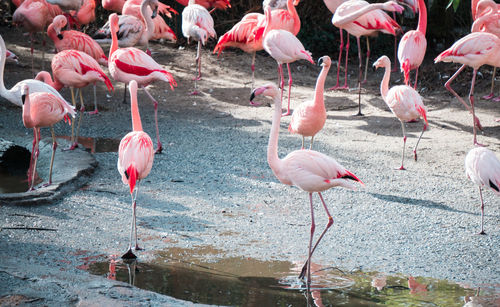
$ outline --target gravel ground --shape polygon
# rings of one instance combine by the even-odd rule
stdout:
[[[480,217],[478,188],[465,177],[463,164],[466,153],[472,148],[471,117],[460,104],[444,91],[423,94],[430,125],[419,146],[419,162],[412,161],[412,150],[423,123],[407,123],[408,138],[405,171],[399,171],[402,141],[400,122],[390,113],[377,90],[383,71],[371,72],[362,98],[365,117],[353,117],[358,96],[353,92],[327,92],[325,96],[328,118],[325,127],[316,137],[314,148],[331,156],[364,181],[366,187],[354,192],[337,187],[323,194],[334,218],[334,223],[314,255],[314,262],[347,270],[356,269],[447,279],[473,287],[500,284],[499,248],[500,232],[499,198],[489,191],[484,194],[486,235],[478,235]],[[159,100],[160,133],[165,153],[156,156],[151,174],[141,184],[137,202],[138,236],[146,250],[138,254],[142,261],[153,261],[157,252],[169,247],[194,248],[211,245],[226,256],[241,256],[264,260],[301,261],[305,260],[310,224],[307,193],[277,182],[266,162],[266,150],[272,112],[269,106],[253,107],[248,104],[249,90],[247,83],[250,58],[247,54],[228,52],[220,60],[205,51],[203,55],[204,78],[199,84],[204,94],[197,97],[187,95],[193,84],[195,46],[180,50],[167,46],[154,45],[158,62],[165,64],[180,84],[173,92],[162,84],[154,84],[151,91]],[[98,166],[87,184],[55,203],[37,206],[3,206],[0,212],[2,227],[19,225],[51,228],[57,231],[0,230],[0,258],[10,260],[1,266],[5,272],[28,265],[76,275],[88,275],[80,270],[93,259],[123,253],[128,243],[130,215],[130,197],[116,169],[117,152],[94,153]],[[103,85],[98,88],[100,114],[83,118],[81,136],[120,140],[131,128],[129,106],[121,102],[123,85],[115,83],[116,90],[112,98],[106,98]],[[23,144],[32,137],[32,131],[23,127],[19,108],[1,99],[0,104],[0,136]],[[477,114],[485,128],[478,139],[498,154],[500,150],[500,125],[493,120],[500,115],[499,103],[478,100]],[[294,76],[293,106],[310,97],[319,68],[306,63],[292,64]],[[279,149],[281,157],[300,147],[300,138],[287,132],[289,118],[284,118],[281,125]],[[257,85],[275,79],[275,62],[260,54],[257,58]],[[139,92],[140,108],[144,129],[154,139],[153,107],[145,94]],[[9,89],[16,81],[29,77],[29,67],[6,66],[6,85]],[[8,46],[29,64],[28,42],[13,45],[14,34],[1,29]],[[318,232],[328,220],[315,195]],[[70,130],[60,123],[57,128],[58,135],[67,135]],[[88,109],[92,109],[91,89],[87,89]],[[40,276],[41,271],[35,270],[23,273],[27,276]],[[331,72],[326,86],[333,86],[335,72]],[[455,86],[465,93],[468,83],[464,82]],[[64,97],[71,97],[68,90],[62,90]],[[15,291],[6,289],[0,294]]]

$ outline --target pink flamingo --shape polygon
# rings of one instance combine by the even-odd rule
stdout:
[[[95,21],[96,16],[95,13],[96,4],[95,0],[84,0],[83,4],[77,12],[72,12],[75,16],[75,20],[78,25],[87,25]]]
[[[106,10],[112,11],[114,12],[121,13],[126,0],[103,0],[101,1],[102,7]]]
[[[149,135],[143,131],[138,105],[137,96],[137,90],[138,86],[135,80],[129,81],[129,88],[131,100],[131,113],[133,130],[123,137],[119,145],[119,154],[117,166],[118,170],[121,175],[123,183],[129,185],[132,202],[132,218],[130,240],[129,246],[127,252],[121,257],[125,259],[133,259],[137,258],[132,249],[133,235],[135,231],[135,250],[140,250],[137,240],[136,213],[136,198],[138,193],[140,180],[146,178],[150,172],[153,164],[154,156],[153,144]]]
[[[224,10],[231,7],[230,0],[194,0],[193,3],[196,4],[203,6],[206,9],[213,9],[209,12],[211,12],[216,9],[219,9]],[[182,5],[185,6],[189,5],[190,0],[177,0],[175,1]]]
[[[54,55],[51,65],[54,78],[53,81],[48,72],[43,71],[38,74],[36,78],[44,81],[58,90],[65,86],[70,88],[72,96],[72,103],[76,108],[76,103],[73,91],[74,88],[79,88],[81,111],[85,110],[82,94],[82,88],[90,84],[94,84],[99,81],[104,82],[110,92],[114,90],[113,85],[101,68],[95,59],[86,53],[78,50],[64,50]],[[70,150],[78,147],[79,130],[81,125],[83,114],[80,114],[76,135],[74,133],[74,121],[72,124],[72,133],[71,140],[72,144]]]
[[[190,0],[188,6],[185,7],[182,13],[182,33],[187,39],[189,45],[189,40],[191,39],[198,41],[198,45],[196,59],[196,65],[198,69],[198,75],[194,78],[195,84],[194,82],[195,90],[190,94],[195,95],[200,94],[197,90],[197,81],[201,79],[201,46],[205,44],[209,37],[215,38],[216,34],[214,27],[214,22],[212,17],[204,6],[196,4],[194,0]]]
[[[86,53],[95,59],[101,65],[108,66],[107,58],[99,44],[86,34],[78,31],[73,30],[61,31],[61,29],[65,27],[67,23],[67,19],[62,15],[57,15],[47,29],[47,35],[53,40],[56,50],[59,52],[63,50],[78,50]],[[96,84],[93,85],[94,95],[94,110],[88,114],[97,114],[98,112],[96,90]]]
[[[24,28],[29,33],[31,41],[32,72],[34,76],[34,57],[33,52],[34,50],[33,45],[34,33],[40,32],[44,32],[46,27],[50,24],[55,16],[62,14],[62,10],[58,6],[50,4],[45,0],[26,0],[16,9],[13,15],[13,23]],[[42,70],[45,56],[45,51],[42,47]],[[43,46],[45,46],[45,36],[43,39]]]
[[[474,87],[477,70],[483,65],[500,66],[500,54],[498,51],[500,48],[500,38],[493,34],[484,32],[474,32],[462,38],[456,42],[449,48],[437,56],[434,61],[436,63],[441,62],[451,62],[463,64],[445,84],[446,89],[452,93],[473,115],[473,132],[474,136],[473,141],[475,145],[481,145],[477,142],[476,133],[476,128],[482,129],[478,118],[475,116],[474,107]],[[473,69],[473,75],[469,94],[470,108],[464,101],[451,87],[451,83],[466,66],[471,66]]]
[[[410,85],[410,79],[409,74],[411,70],[416,70],[415,76],[414,89],[417,85],[418,75],[418,69],[424,58],[426,50],[427,44],[426,38],[425,38],[427,22],[427,11],[424,0],[418,0],[419,12],[419,19],[417,29],[406,32],[399,43],[398,50],[398,56],[401,72],[404,72],[404,81],[406,85]]]
[[[482,0],[477,3],[475,7],[477,11],[473,15],[474,22],[471,29],[471,32],[488,32],[497,35],[500,39],[500,24],[499,20],[500,16],[500,11],[499,6],[494,1],[490,0]],[[488,100],[494,98],[494,87],[496,71],[496,67],[494,67],[491,83],[490,94],[482,97],[483,99]],[[492,100],[496,101],[500,101],[500,96]],[[475,1],[471,1],[474,3]]]
[[[277,61],[278,65],[278,70],[280,78],[281,92],[281,97],[282,99],[284,84],[284,80],[282,64],[286,63],[287,65],[300,59],[307,60],[313,64],[314,62],[309,51],[307,51],[299,40],[289,31],[278,29],[268,31],[267,25],[264,33],[263,46],[267,53]],[[291,114],[290,109],[290,101],[292,81],[291,70],[288,69],[289,76],[288,89],[288,104],[287,111],[282,115],[285,116]],[[269,9],[266,12],[266,17],[269,19],[267,24],[271,24],[271,15]]]
[[[363,184],[355,175],[347,170],[332,158],[319,152],[311,150],[296,150],[288,154],[284,159],[280,159],[278,155],[278,142],[281,114],[282,107],[278,89],[274,83],[256,88],[252,93],[250,100],[251,102],[255,96],[262,95],[272,98],[275,104],[267,152],[267,156],[268,164],[279,181],[284,184],[297,187],[309,194],[311,217],[311,227],[308,256],[307,261],[303,268],[299,278],[303,278],[307,270],[307,284],[309,289],[311,278],[311,273],[310,268],[311,256],[329,227],[333,224],[333,220],[323,199],[321,192],[329,189],[333,187],[340,186],[351,189],[355,189],[355,186],[348,181],[353,180]],[[328,223],[313,247],[311,246],[315,228],[312,194],[317,192],[328,216]]]
[[[481,202],[481,230],[479,234],[485,234],[484,229],[484,203],[482,193],[482,187],[491,188],[494,194],[500,196],[500,161],[492,151],[483,147],[475,147],[469,151],[465,159],[465,170],[468,178],[479,187],[480,198]]]
[[[316,84],[313,100],[307,101],[301,104],[293,111],[290,123],[288,129],[290,132],[302,135],[302,149],[304,149],[304,138],[307,136],[311,136],[310,150],[312,148],[314,137],[323,127],[327,118],[324,102],[324,87],[326,78],[331,65],[331,60],[329,56],[323,56],[318,61],[318,65],[322,66],[322,69],[318,77]]]
[[[428,125],[426,110],[421,97],[414,89],[407,85],[401,85],[395,86],[390,89],[388,87],[390,79],[391,69],[391,64],[390,59],[386,56],[382,56],[372,65],[377,68],[384,67],[385,71],[383,79],[381,82],[380,89],[382,97],[393,113],[401,122],[404,143],[403,144],[403,149],[402,162],[400,170],[405,170],[404,166],[404,160],[406,143],[405,122],[409,122],[421,118],[423,118],[425,122],[422,131],[413,151],[415,162],[417,159],[417,153],[416,151],[421,138]]]
[[[26,128],[33,128],[34,134],[32,157],[30,160],[30,166],[28,172],[28,181],[30,185],[29,190],[33,190],[37,161],[39,154],[39,141],[41,137],[40,130],[41,127],[50,127],[53,141],[51,161],[50,164],[48,185],[52,184],[52,171],[55,153],[57,146],[53,125],[60,121],[64,118],[66,120],[70,120],[70,116],[74,118],[75,114],[74,108],[64,100],[50,93],[44,92],[29,93],[29,85],[24,83],[22,93],[23,110],[22,115],[23,123]]]
[[[172,75],[156,62],[147,54],[141,50],[134,47],[123,48],[119,49],[117,40],[118,22],[118,15],[114,13],[109,16],[109,20],[112,37],[112,42],[109,54],[109,69],[110,73],[115,80],[121,82],[128,84],[131,80],[135,80],[148,96],[154,104],[156,133],[157,137],[157,153],[161,153],[162,149],[162,145],[160,141],[157,114],[158,103],[151,95],[145,87],[157,80],[168,82],[172,90],[177,84]]]
[[[361,107],[361,87],[362,65],[362,60],[360,42],[360,37],[372,35],[379,31],[390,34],[395,35],[400,29],[399,25],[390,17],[383,10],[401,13],[403,11],[403,7],[392,1],[371,4],[362,0],[353,0],[342,3],[337,9],[332,19],[332,24],[340,29],[344,29],[350,34],[356,37],[358,48],[359,67],[358,82],[358,112],[355,116],[362,116]],[[346,50],[346,75],[347,73],[347,63],[349,43],[347,43]],[[369,58],[370,50],[369,45],[367,47],[367,58]],[[340,31],[341,35],[341,46],[343,46],[342,35],[342,31]],[[339,52],[339,64],[341,54]]]
[[[11,62],[15,62],[17,65],[18,61],[18,57],[12,52],[8,50],[6,50],[6,60]]]

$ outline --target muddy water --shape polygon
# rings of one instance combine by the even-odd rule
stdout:
[[[198,303],[218,305],[253,306],[303,306],[308,304],[305,292],[305,284],[296,278],[303,263],[299,262],[294,263],[285,261],[261,261],[249,258],[226,258],[216,250],[208,249],[187,250],[183,249],[169,249],[159,254],[159,258],[153,263],[143,263],[139,262],[125,263],[120,260],[97,263],[90,266],[89,271],[94,274],[129,283],[137,287],[160,293],[184,300]],[[407,276],[390,275],[374,272],[345,272],[333,267],[322,267],[313,263],[312,292],[309,304],[319,306],[339,305],[352,306],[392,305],[399,306],[464,306],[464,299],[476,296],[476,289],[470,289],[447,281],[416,277],[409,282]],[[477,298],[484,301],[483,306],[494,306],[495,299],[499,300],[500,294],[496,288],[481,289]]]
[[[78,143],[82,146],[87,149],[92,153],[116,152],[118,151],[120,140],[111,138],[102,138],[82,137],[78,137]],[[69,141],[71,136],[57,136],[57,138],[65,139]]]
[[[18,193],[25,192],[29,189],[26,175],[12,175],[6,172],[2,172],[0,169],[0,194],[9,193]]]

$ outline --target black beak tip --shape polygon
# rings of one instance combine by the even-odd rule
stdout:
[[[62,40],[63,39],[63,35],[61,34],[59,34],[57,35],[58,39]]]
[[[253,100],[255,97],[255,92],[252,92],[250,97],[250,101],[254,101]]]
[[[320,58],[318,61],[317,65],[320,66],[323,64],[323,59]]]
[[[154,10],[153,11],[151,18],[155,18],[157,15],[157,8]]]
[[[22,102],[23,106],[24,105],[26,97],[26,94],[24,94],[21,96]]]

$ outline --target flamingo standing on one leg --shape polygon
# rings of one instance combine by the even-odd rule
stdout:
[[[476,129],[481,127],[479,120],[475,115],[474,106],[474,87],[477,70],[483,65],[500,66],[500,52],[497,51],[500,49],[500,38],[493,34],[484,32],[474,32],[462,38],[456,42],[449,48],[437,56],[434,61],[435,63],[442,62],[453,62],[463,64],[445,84],[446,89],[452,93],[472,114],[473,118],[473,144],[480,145],[477,141],[476,134]],[[464,101],[451,87],[451,83],[466,66],[471,66],[473,69],[473,75],[469,94],[470,108]]]
[[[113,85],[101,68],[95,59],[86,53],[78,50],[63,50],[54,56],[51,64],[54,80],[52,80],[48,72],[42,71],[37,75],[37,79],[42,80],[58,90],[65,86],[71,88],[73,106],[77,107],[73,91],[74,88],[78,88],[80,94],[81,112],[85,110],[82,94],[82,88],[90,84],[94,84],[99,81],[104,82],[110,92],[114,90]],[[72,144],[69,149],[72,150],[78,146],[79,129],[80,129],[83,113],[80,113],[77,130],[75,136],[74,129],[74,121],[72,124],[72,133],[71,140]]]
[[[385,73],[382,81],[380,87],[381,94],[384,100],[396,117],[400,120],[403,133],[403,148],[402,161],[400,170],[405,170],[404,165],[404,159],[406,143],[405,122],[413,121],[422,117],[425,121],[422,132],[414,148],[414,159],[417,160],[417,153],[416,151],[421,138],[428,125],[426,110],[421,97],[414,89],[407,85],[401,85],[395,86],[390,89],[388,87],[390,79],[391,69],[391,64],[390,59],[386,56],[382,56],[372,65],[377,68],[384,67],[385,69]]]
[[[263,46],[267,53],[277,61],[278,65],[278,71],[280,76],[281,94],[281,100],[283,95],[284,80],[282,64],[288,64],[297,60],[302,59],[307,60],[313,64],[314,62],[309,51],[307,51],[297,37],[290,32],[285,30],[277,29],[269,31],[268,25],[272,22],[270,10],[266,10],[267,23],[266,28],[264,31],[264,35]],[[290,105],[291,87],[293,82],[290,69],[288,71],[289,74],[288,103],[287,111],[282,115],[285,116],[291,114],[290,109]]]
[[[481,202],[481,230],[478,234],[485,234],[484,229],[484,203],[482,193],[482,187],[485,186],[491,188],[496,195],[500,196],[500,161],[492,151],[483,147],[477,147],[470,150],[465,159],[465,169],[467,177],[479,187],[480,198]]]
[[[302,135],[302,149],[304,149],[304,138],[307,136],[311,136],[310,150],[312,148],[314,137],[324,126],[326,119],[326,111],[324,103],[324,87],[327,75],[331,65],[331,60],[329,56],[323,56],[318,61],[318,65],[322,66],[322,69],[318,77],[316,84],[313,100],[307,101],[299,105],[293,112],[288,130],[292,133],[296,133]]]
[[[118,170],[122,177],[123,184],[129,184],[132,201],[132,218],[130,240],[129,246],[127,252],[121,257],[125,259],[134,259],[138,257],[132,252],[132,244],[134,232],[135,232],[135,250],[139,250],[137,239],[136,214],[136,199],[138,192],[139,181],[147,177],[151,170],[154,158],[154,152],[152,140],[148,134],[143,131],[138,105],[137,96],[137,83],[134,79],[129,82],[129,88],[131,100],[131,113],[133,130],[123,137],[119,145],[119,155],[117,165]]]
[[[47,29],[47,34],[54,43],[56,50],[59,52],[63,50],[78,50],[86,53],[92,57],[101,65],[108,66],[108,60],[99,44],[86,34],[78,31],[73,30],[61,31],[67,24],[67,19],[62,15],[57,15]],[[93,83],[94,99],[94,111],[88,114],[98,114],[96,89],[96,85]]]
[[[401,13],[404,8],[393,1],[371,4],[362,0],[352,0],[342,3],[337,9],[332,19],[332,24],[340,29],[344,29],[350,34],[356,37],[357,41],[359,62],[358,85],[358,111],[357,116],[362,116],[361,107],[361,87],[362,65],[362,60],[360,42],[360,37],[372,35],[378,31],[389,34],[396,35],[396,31],[400,30],[399,25],[386,13],[383,10]],[[348,48],[349,44],[346,45],[346,73],[347,67]],[[368,45],[367,52],[367,57],[369,56],[370,50]],[[341,41],[341,46],[344,44]]]
[[[157,113],[158,103],[151,95],[145,87],[157,80],[168,82],[172,90],[177,84],[172,75],[156,62],[147,54],[143,51],[134,47],[123,48],[119,49],[117,37],[118,25],[118,15],[114,13],[109,16],[109,20],[112,37],[112,42],[109,53],[109,69],[110,73],[115,80],[121,82],[128,84],[131,80],[135,80],[138,84],[145,92],[154,104],[156,133],[157,137],[157,147],[156,152],[161,154],[162,146],[159,136],[158,120]]]
[[[278,142],[280,123],[282,108],[278,89],[274,83],[256,88],[252,93],[250,100],[252,101],[255,96],[262,95],[272,98],[275,104],[267,152],[267,156],[268,164],[279,181],[284,184],[296,186],[309,194],[311,217],[311,227],[307,262],[303,268],[299,278],[303,278],[307,271],[307,285],[309,290],[311,279],[311,273],[310,266],[312,254],[328,229],[333,223],[333,219],[328,210],[321,193],[333,187],[340,186],[351,189],[355,189],[355,186],[348,181],[353,180],[363,184],[355,175],[347,170],[332,158],[319,152],[311,150],[296,150],[288,154],[284,159],[280,159],[278,155]],[[312,243],[315,227],[312,194],[317,192],[328,216],[328,223],[313,247]]]
[[[50,163],[48,185],[52,184],[52,171],[55,153],[57,146],[53,125],[62,120],[62,119],[69,120],[69,116],[75,117],[75,113],[74,108],[65,101],[50,93],[44,92],[29,93],[29,85],[24,84],[22,92],[23,110],[22,115],[23,123],[26,128],[33,128],[34,134],[34,147],[32,153],[32,159],[30,159],[30,166],[28,172],[28,181],[30,185],[29,191],[34,189],[34,181],[36,170],[37,161],[39,154],[39,141],[41,137],[40,130],[41,127],[50,127],[53,141],[51,161]]]
[[[426,38],[425,38],[427,22],[427,11],[424,0],[418,0],[419,12],[419,19],[417,29],[406,32],[399,43],[398,50],[398,56],[401,72],[404,72],[404,81],[406,85],[410,85],[410,79],[409,75],[410,71],[416,69],[415,78],[413,87],[416,89],[418,77],[418,69],[424,58],[426,50],[427,44]]]
[[[196,60],[196,64],[198,72],[197,76],[194,78],[195,84],[194,82],[195,90],[190,94],[195,95],[200,94],[197,90],[197,81],[201,79],[201,46],[205,44],[209,37],[215,38],[216,34],[214,27],[214,22],[212,17],[208,11],[203,6],[196,4],[194,0],[190,0],[188,6],[185,7],[182,13],[182,32],[189,42],[190,38],[198,41]]]

